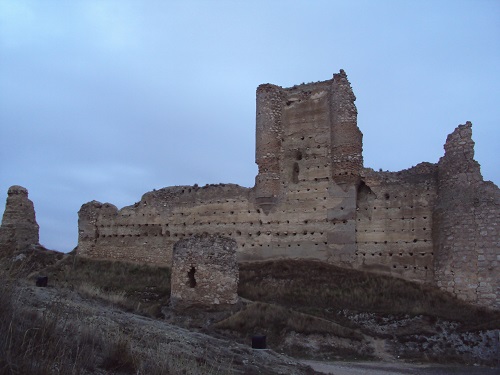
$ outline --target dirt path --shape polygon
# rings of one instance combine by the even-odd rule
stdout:
[[[325,362],[305,360],[301,362],[308,365],[317,371],[325,374],[340,375],[434,375],[500,375],[500,368],[491,368],[476,366],[442,365],[430,364],[409,364],[401,362],[394,362],[390,363],[384,362]]]

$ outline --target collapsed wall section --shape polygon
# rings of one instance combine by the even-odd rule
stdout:
[[[480,166],[474,159],[474,143],[472,139],[472,124],[468,122],[464,125],[460,125],[448,136],[445,146],[445,155],[439,160],[438,189],[438,201],[434,208],[434,225],[433,230],[435,251],[435,277],[437,285],[464,300],[495,308],[500,308],[500,229],[500,190],[492,182],[484,182],[480,172]]]

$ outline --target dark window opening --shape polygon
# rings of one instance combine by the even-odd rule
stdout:
[[[188,283],[189,287],[193,288],[196,287],[197,282],[196,281],[195,276],[194,276],[196,271],[195,267],[191,267],[191,270],[187,273],[188,277]]]

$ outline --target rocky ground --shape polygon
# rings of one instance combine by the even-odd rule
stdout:
[[[323,374],[342,375],[498,375],[500,372],[499,368],[491,368],[479,366],[438,365],[434,364],[416,364],[401,362],[331,362],[309,361],[303,361],[303,363],[309,365],[315,370]]]
[[[16,286],[16,303],[25,309],[40,314],[56,314],[62,332],[76,329],[80,331],[87,330],[109,338],[117,339],[121,336],[126,337],[135,355],[157,359],[170,356],[172,369],[180,372],[186,369],[193,374],[286,374],[294,375],[312,374],[355,375],[410,374],[421,375],[482,374],[487,375],[500,374],[499,368],[477,366],[424,364],[406,363],[391,356],[384,350],[385,361],[320,361],[296,359],[270,350],[256,350],[238,342],[186,329],[162,320],[154,319],[134,314],[115,307],[103,301],[85,298],[76,292],[52,287],[42,288],[23,282]],[[109,373],[95,368],[92,373]]]
[[[109,305],[109,303],[86,299],[75,292],[53,288],[41,288],[24,283],[16,286],[16,303],[24,309],[34,311],[39,314],[57,314],[57,320],[63,332],[76,327],[77,331],[89,330],[107,338],[121,336],[127,339],[135,355],[155,358],[172,357],[172,366],[180,371],[184,368],[191,369],[193,373],[212,374],[286,374],[294,375],[317,374],[311,368],[297,360],[270,350],[254,350],[249,346],[188,330],[161,320],[140,316]]]
[[[440,294],[429,300],[428,314],[410,314],[388,306],[385,312],[366,311],[353,305],[342,308],[335,307],[328,296],[317,296],[324,290],[336,291],[356,288],[358,282],[347,285],[333,285],[331,279],[346,280],[349,276],[346,272],[328,268],[324,273],[325,281],[301,282],[300,287],[293,285],[297,272],[282,275],[276,267],[293,270],[290,265],[258,265],[258,269],[275,267],[262,272],[265,277],[261,283],[257,277],[241,283],[240,302],[232,307],[207,309],[203,308],[173,309],[168,302],[169,291],[160,285],[168,285],[168,270],[111,262],[84,261],[68,256],[37,251],[17,256],[1,264],[0,281],[1,337],[5,338],[0,346],[0,373],[13,374],[188,374],[192,375],[229,374],[332,374],[336,375],[385,374],[447,375],[452,374],[498,374],[499,345],[498,313],[478,310],[474,318],[475,311],[455,313],[455,302]],[[391,295],[391,300],[408,303],[420,293],[428,298],[430,291],[405,284],[403,290],[411,299]],[[270,350],[255,350],[250,347],[251,334],[266,333]],[[33,270],[41,270],[49,276],[49,287],[35,287],[35,278],[42,272]],[[361,284],[390,282],[382,285],[383,291],[393,286],[393,281],[368,277]],[[347,294],[340,303],[347,305],[353,300]],[[293,263],[294,267],[313,267],[315,265]],[[378,295],[378,287],[372,290],[371,295]],[[439,307],[431,315],[433,304]],[[297,274],[307,274],[304,268]],[[11,354],[17,349],[17,357]]]

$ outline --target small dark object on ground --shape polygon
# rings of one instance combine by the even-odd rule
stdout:
[[[36,280],[36,286],[39,287],[47,287],[48,281],[48,276],[38,276]]]
[[[252,336],[252,348],[255,349],[266,349],[266,336],[264,335],[254,335],[256,336]]]

